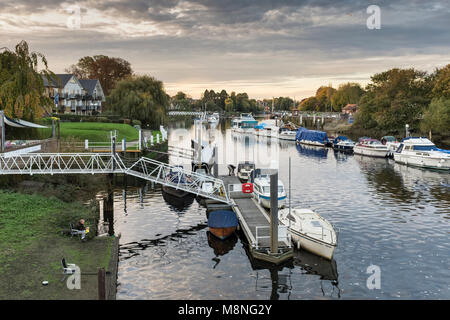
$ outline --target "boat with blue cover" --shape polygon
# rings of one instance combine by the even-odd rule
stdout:
[[[314,130],[309,130],[303,127],[302,127],[297,130],[296,138],[296,142],[298,143],[322,147],[326,147],[329,143],[328,137],[326,132]]]
[[[225,239],[232,235],[235,231],[238,225],[238,219],[236,215],[233,211],[229,210],[216,210],[218,211],[213,211],[209,213],[208,219],[208,223],[209,231],[215,236],[220,239]]]
[[[334,139],[332,144],[333,148],[334,149],[339,151],[351,153],[352,152],[355,145],[355,141],[354,143],[352,140],[345,136],[339,136]]]

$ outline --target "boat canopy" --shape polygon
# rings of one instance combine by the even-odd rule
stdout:
[[[339,136],[337,137],[333,140],[333,141],[334,144],[339,143],[337,142],[342,141],[351,140],[345,136]]]
[[[261,123],[257,125],[256,124],[255,129],[263,129],[268,125],[265,123]]]
[[[216,228],[223,228],[236,227],[238,224],[238,220],[235,213],[233,211],[227,210],[219,210],[217,211],[213,211],[209,213],[208,224],[209,227]]]
[[[310,130],[303,128],[305,130],[300,130],[300,129],[297,131],[296,140],[301,141],[301,140],[312,141],[316,141],[321,143],[328,142],[327,132],[321,132],[323,131]]]

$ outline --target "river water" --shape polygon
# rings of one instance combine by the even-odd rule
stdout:
[[[121,233],[117,299],[450,299],[450,174],[396,165],[392,160],[370,158],[336,153],[332,150],[300,146],[292,142],[234,134],[229,130],[229,122],[223,122],[203,134],[203,139],[215,141],[219,147],[220,174],[227,174],[227,164],[245,160],[254,160],[259,168],[278,165],[280,178],[288,189],[289,179],[289,158],[291,158],[291,206],[314,209],[339,229],[339,240],[334,259],[330,262],[303,251],[296,252],[294,261],[274,269],[252,261],[247,254],[245,240],[243,235],[221,242],[208,234],[206,210],[194,197],[181,201],[162,193],[161,187],[144,182],[124,188],[117,186],[114,192],[114,229],[116,234]],[[180,122],[171,124],[169,132],[169,145],[188,148],[195,135],[195,129]],[[370,289],[367,285],[371,265],[379,269],[380,288]],[[170,163],[190,166],[189,160],[169,157]]]

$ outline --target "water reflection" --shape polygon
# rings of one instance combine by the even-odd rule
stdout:
[[[208,244],[214,251],[215,257],[211,259],[216,263],[213,267],[214,270],[220,262],[221,261],[219,257],[224,255],[226,254],[234,248],[238,240],[236,234],[234,234],[231,236],[223,240],[216,237],[211,233],[207,231]]]
[[[298,144],[296,144],[296,148],[299,154],[302,154],[300,155],[320,160],[322,160],[327,159],[328,153],[328,148],[318,147],[306,145]]]

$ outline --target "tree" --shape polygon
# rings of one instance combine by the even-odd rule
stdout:
[[[48,68],[47,61],[44,55],[38,52],[30,52],[29,47],[26,41],[22,41],[15,46],[15,51],[11,51],[7,48],[2,48],[3,52],[0,55],[0,105],[7,116],[32,121],[41,117],[46,112],[50,114],[52,103],[51,99],[45,94],[45,89],[43,80],[43,76],[48,78],[56,76]],[[41,65],[44,68],[38,71]]]
[[[116,113],[127,118],[140,120],[143,124],[147,124],[155,128],[164,122],[170,97],[166,93],[163,86],[163,83],[150,76],[141,76],[120,80],[107,98],[107,103],[112,109]]]
[[[361,97],[364,93],[364,91],[358,83],[349,83],[344,84],[340,85],[337,91],[332,95],[331,100],[331,104],[334,110],[339,112],[348,104],[358,104]]]
[[[431,98],[431,90],[433,86],[432,78],[427,73],[413,69],[399,69],[395,68],[375,75],[371,77],[371,82],[366,88],[366,92],[360,100],[360,105],[359,116],[355,118],[355,125],[367,128],[375,126],[383,130],[399,130],[403,128],[406,123],[412,126],[417,126],[422,113],[429,105]]]
[[[336,91],[336,89],[332,88],[330,84],[329,86],[322,86],[316,91],[316,95],[315,96],[318,102],[319,106],[319,110],[316,111],[331,111],[331,98]]]
[[[450,64],[449,64],[444,67],[435,71],[435,77],[434,86],[432,91],[434,99],[435,98],[439,99],[443,97],[448,98],[450,98]]]
[[[319,108],[319,102],[317,98],[315,97],[310,97],[305,99],[300,103],[299,108],[302,111],[316,111],[317,108]]]
[[[438,98],[433,99],[428,109],[425,111],[423,119],[420,126],[422,131],[426,132],[430,131],[439,133],[444,134],[450,134],[450,98],[443,98],[437,99]]]
[[[225,101],[225,111],[228,112],[233,112],[234,110],[234,105],[233,101],[229,96]]]
[[[172,102],[174,106],[178,109],[185,110],[190,110],[192,99],[183,92],[179,91],[173,98],[172,96]]]
[[[93,56],[87,56],[80,58],[77,64],[71,66],[70,68],[66,69],[66,72],[75,74],[79,79],[98,79],[106,96],[109,95],[111,91],[115,86],[117,82],[128,77],[132,76],[133,72],[130,63],[122,58],[110,57],[103,55],[97,55]]]

